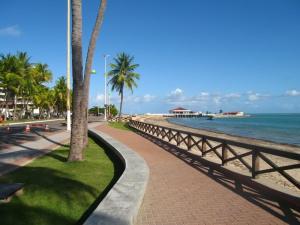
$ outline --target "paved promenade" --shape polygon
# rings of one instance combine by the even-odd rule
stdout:
[[[67,142],[70,136],[70,132],[66,131],[62,129],[54,128],[56,129],[50,127],[50,131],[44,131],[41,129],[33,128],[30,132],[26,133],[22,131],[19,131],[15,133],[5,133],[5,131],[2,132],[3,136],[1,136],[0,143],[0,176],[12,171],[19,167],[24,165],[36,158],[47,153],[55,148],[60,146]]]
[[[203,165],[201,162],[190,158],[183,152],[177,149],[158,143],[154,140],[147,139],[133,132],[120,130],[109,127],[106,125],[101,125],[96,128],[104,132],[127,145],[143,157],[146,161],[150,169],[150,177],[149,182],[142,206],[139,213],[136,225],[216,225],[220,224],[237,225],[251,224],[260,225],[293,224],[299,224],[300,213],[298,211],[267,197],[234,179]]]

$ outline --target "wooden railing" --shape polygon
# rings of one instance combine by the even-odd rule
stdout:
[[[113,122],[128,122],[133,118],[129,117],[121,117],[119,120],[119,117],[112,117],[108,119],[108,121]]]
[[[215,155],[219,160],[220,164],[225,165],[228,163],[237,162],[239,166],[242,166],[250,172],[253,178],[257,178],[261,174],[277,172],[288,181],[300,190],[300,183],[295,177],[287,172],[292,170],[299,175],[300,161],[300,152],[290,152],[267,147],[259,146],[253,144],[218,138],[213,136],[209,136],[171,128],[142,122],[135,120],[129,120],[129,126],[141,132],[154,137],[188,151],[192,151],[197,154],[198,153],[199,157],[203,157],[209,154],[212,156]],[[282,163],[283,160],[286,163]]]

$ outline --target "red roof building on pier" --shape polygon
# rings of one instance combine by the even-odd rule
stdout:
[[[191,110],[180,107],[177,107],[177,108],[169,110],[169,113],[174,114],[190,114],[194,112]]]

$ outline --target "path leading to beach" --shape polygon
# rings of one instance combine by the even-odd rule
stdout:
[[[153,143],[155,140],[149,140],[133,132],[120,130],[103,125],[101,125],[96,128],[105,133],[122,142],[134,150],[145,159],[150,169],[150,177],[149,182],[141,209],[137,219],[137,225],[192,225],[242,224],[268,225],[285,224],[299,224],[300,213],[281,203],[267,197],[248,187],[236,180],[202,165],[201,162],[189,159],[184,153],[159,143]]]

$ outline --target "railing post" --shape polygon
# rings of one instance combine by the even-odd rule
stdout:
[[[188,142],[187,149],[189,152],[191,149],[191,136],[192,135],[188,134],[188,139],[187,137]]]
[[[177,144],[176,142],[177,146],[179,146],[180,138],[179,132],[177,132],[176,136],[176,140]]]
[[[224,162],[227,160],[228,156],[228,149],[226,147],[226,143],[224,143],[226,142],[222,143],[222,166],[226,165],[227,163],[228,162]]]
[[[258,178],[257,171],[261,170],[260,169],[260,162],[259,158],[258,153],[256,150],[252,150],[252,177],[253,179]]]
[[[202,139],[202,156],[205,156],[206,154],[206,139],[204,136]]]

